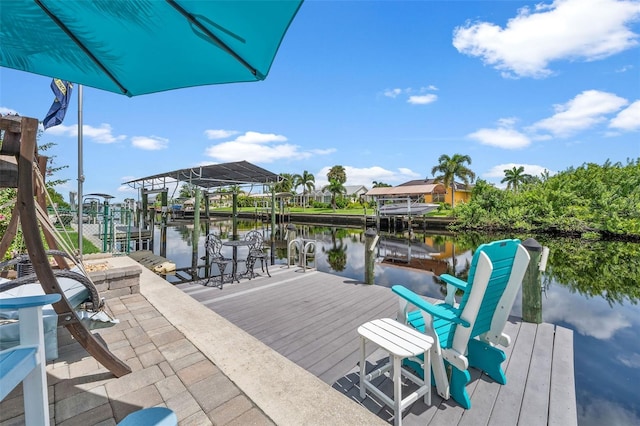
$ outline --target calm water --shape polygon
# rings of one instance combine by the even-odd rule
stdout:
[[[579,425],[640,425],[640,397],[637,390],[640,382],[640,310],[637,303],[640,298],[640,244],[628,243],[592,242],[538,238],[539,243],[551,249],[547,270],[543,277],[543,321],[574,330],[575,375]],[[416,292],[430,297],[442,297],[443,289],[435,278],[435,274],[453,273],[464,276],[475,249],[479,244],[503,237],[489,236],[466,236],[458,238],[418,234],[410,235],[382,235],[377,251],[378,260],[375,267],[375,284],[387,287],[400,283]],[[318,270],[361,281],[364,279],[364,237],[362,229],[298,226],[298,235],[302,234],[319,240],[317,263]],[[180,267],[190,266],[193,255],[193,226],[168,227],[166,256]],[[210,230],[225,237],[231,234],[231,222],[211,223]],[[409,249],[413,258],[411,267],[403,266],[402,262],[389,263],[389,260],[406,254]],[[253,228],[268,230],[261,224],[240,222],[239,235]],[[204,255],[204,235],[206,231],[204,224],[197,243],[197,258]],[[276,248],[276,263],[286,263],[286,249]],[[522,304],[518,296],[512,314],[521,315]],[[154,252],[158,253],[158,230]],[[524,239],[529,236],[505,236]]]

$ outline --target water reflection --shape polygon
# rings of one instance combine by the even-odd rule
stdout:
[[[330,248],[322,247],[322,252],[326,254],[326,260],[332,270],[336,272],[344,271],[347,263],[347,246],[343,241],[344,235],[344,230],[339,230],[336,228],[331,228],[331,240],[332,244]],[[338,235],[339,233],[343,235]]]
[[[574,329],[574,356],[579,425],[609,424],[616,425],[640,424],[640,404],[636,391],[640,378],[640,324],[640,243],[589,241],[535,237],[541,244],[551,248],[547,271],[544,275],[543,321]],[[475,248],[480,244],[504,237],[525,239],[530,236],[500,236],[468,234],[454,238],[446,235],[405,234],[401,235],[381,234],[375,267],[375,284],[388,287],[400,283],[420,294],[441,298],[445,290],[438,277],[445,272],[465,279]],[[298,234],[318,240],[317,269],[359,281],[364,281],[364,230],[333,227],[298,226]],[[187,226],[169,228],[167,240],[167,257],[180,266],[188,266],[191,258],[192,234]],[[229,236],[230,222],[214,222],[210,228],[224,237]],[[276,263],[286,264],[286,244],[276,243]],[[261,224],[239,222],[240,235],[257,226],[268,235],[269,230]],[[203,255],[205,228],[204,223],[197,247],[199,256]],[[512,311],[521,316],[522,304],[519,296]],[[277,238],[286,233],[278,230]]]

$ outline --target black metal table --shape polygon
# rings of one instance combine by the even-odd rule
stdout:
[[[232,268],[232,280],[234,279],[239,283],[238,264],[238,247],[250,247],[252,243],[251,241],[243,240],[230,240],[222,242],[222,246],[227,246],[232,247],[233,251],[232,252],[232,257],[233,261]]]

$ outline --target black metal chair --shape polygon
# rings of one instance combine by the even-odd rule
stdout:
[[[211,268],[208,280],[204,285],[207,286],[211,282],[215,283],[217,276],[213,276],[213,264],[217,266],[219,273],[219,280],[218,287],[222,289],[225,279],[225,272],[228,264],[232,263],[233,259],[224,257],[221,252],[222,246],[222,242],[218,236],[212,233],[206,236],[205,242],[206,256],[207,263]],[[233,276],[231,274],[231,283],[233,280]]]
[[[268,270],[268,260],[264,245],[264,237],[259,231],[253,230],[245,235],[245,240],[250,242],[249,251],[246,262],[247,269],[246,273],[249,277],[250,280],[255,276],[254,267],[257,260],[259,259],[261,263],[262,272],[266,272],[269,277],[271,276]]]

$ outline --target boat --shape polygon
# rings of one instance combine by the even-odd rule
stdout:
[[[440,206],[437,204],[413,202],[415,203],[397,203],[385,204],[380,206],[378,212],[379,216],[416,216],[425,214],[435,210]]]

